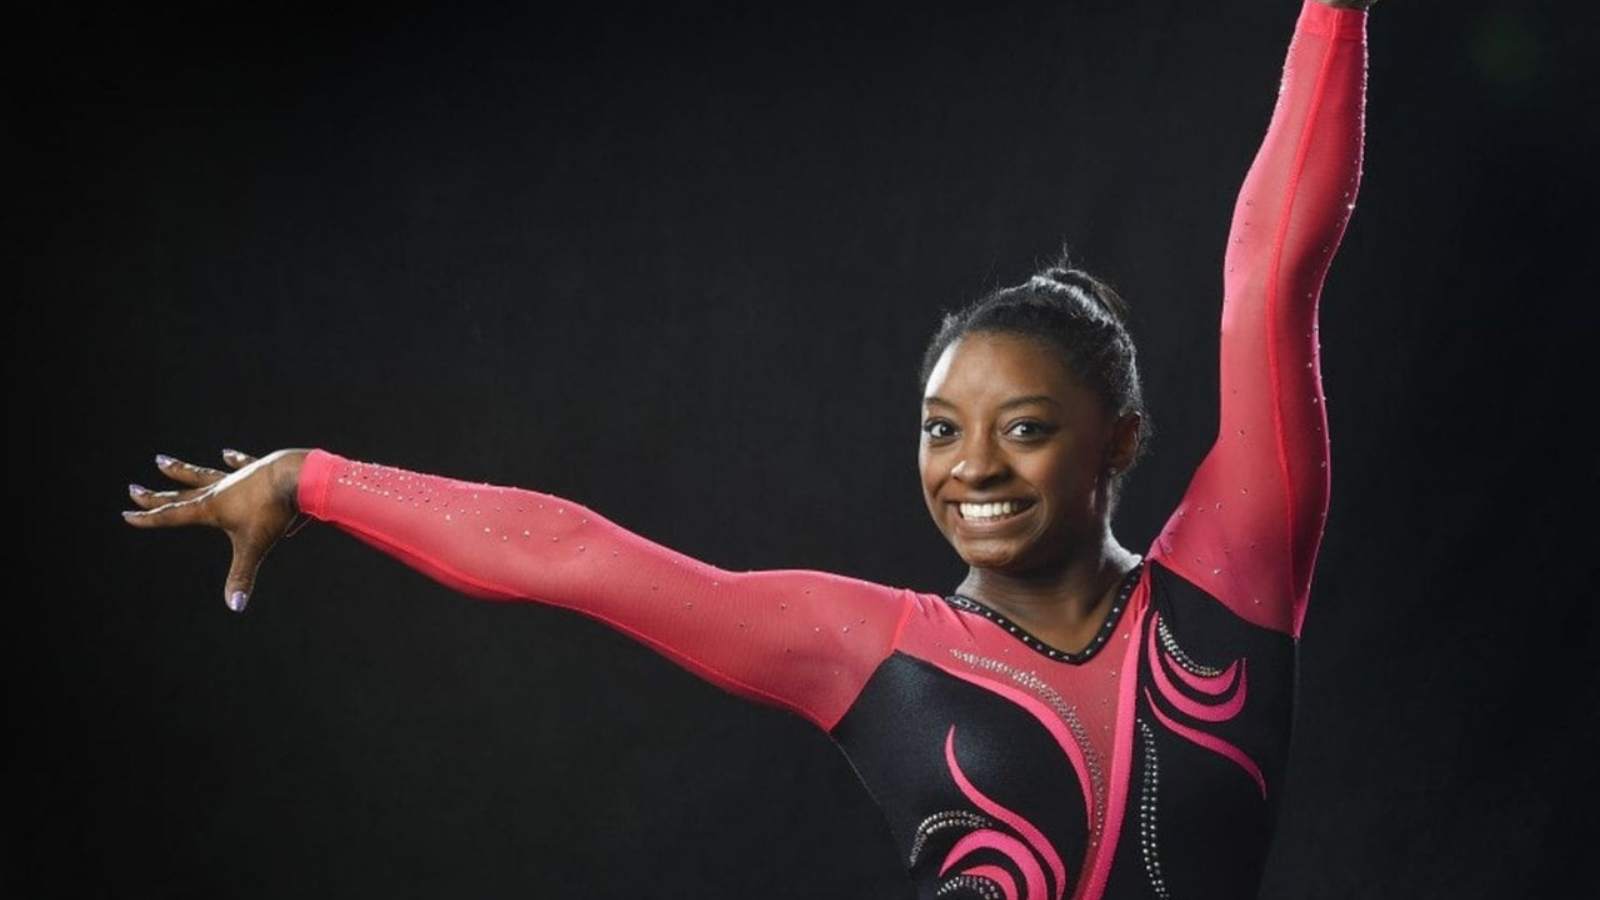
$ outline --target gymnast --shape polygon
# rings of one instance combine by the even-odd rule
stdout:
[[[916,896],[1003,899],[1239,898],[1256,895],[1284,788],[1301,630],[1330,496],[1329,444],[1318,360],[1317,307],[1325,275],[1354,208],[1362,162],[1368,0],[1303,0],[1286,57],[1277,105],[1235,204],[1222,272],[1219,433],[1164,526],[1140,554],[1125,549],[1110,529],[1118,495],[1151,433],[1123,299],[1108,283],[1062,259],[1022,283],[996,290],[943,317],[923,356],[919,472],[928,513],[970,570],[948,595],[808,570],[729,571],[649,541],[574,500],[538,491],[455,479],[346,457],[324,448],[282,449],[259,458],[225,449],[226,471],[158,455],[157,466],[179,489],[128,488],[138,509],[122,514],[137,528],[205,525],[225,531],[234,549],[224,600],[242,614],[264,557],[292,528],[320,519],[470,597],[564,606],[619,630],[729,693],[795,713],[824,731],[848,758],[887,823]]]

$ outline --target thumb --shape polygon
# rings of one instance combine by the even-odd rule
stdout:
[[[225,585],[225,602],[228,607],[236,612],[242,613],[253,591],[262,556],[258,547],[247,539],[230,533],[229,537],[233,548],[232,560]]]

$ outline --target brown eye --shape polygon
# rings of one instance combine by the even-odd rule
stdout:
[[[933,438],[946,437],[950,435],[936,433],[935,429],[942,427],[949,427],[949,423],[943,420],[933,420],[924,424],[922,429],[924,433]]]
[[[1048,433],[1046,426],[1042,423],[1030,420],[1015,422],[1011,429],[1014,433],[1019,428],[1023,428],[1032,429],[1031,432],[1023,432],[1018,436],[1027,437],[1041,437]]]

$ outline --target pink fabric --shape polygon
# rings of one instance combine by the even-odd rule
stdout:
[[[1286,60],[1278,100],[1263,142],[1243,183],[1234,212],[1224,263],[1220,367],[1220,413],[1217,439],[1148,554],[1221,600],[1246,621],[1299,637],[1329,501],[1330,450],[1317,340],[1317,309],[1324,278],[1353,210],[1361,173],[1366,71],[1365,12],[1304,1]]]
[[[824,729],[831,729],[893,646],[911,605],[908,591],[826,572],[806,570],[728,571],[654,543],[569,499],[524,489],[470,482],[353,460],[316,448],[303,462],[297,493],[300,508],[467,595],[494,600],[529,600],[576,610],[635,638],[707,680],[737,695],[796,712]]]
[[[1117,683],[1117,723],[1112,759],[1105,828],[1106,840],[1101,843],[1090,864],[1086,877],[1081,879],[1073,900],[1098,900],[1103,894],[1115,856],[1126,806],[1131,774],[1137,678],[1132,676],[1137,670],[1140,643],[1131,639],[1126,641],[1119,668],[1123,675]],[[1144,602],[1135,610],[1125,611],[1135,613],[1131,627],[1134,635],[1144,626],[1150,610],[1147,602],[1149,575],[1148,567],[1142,577]]]

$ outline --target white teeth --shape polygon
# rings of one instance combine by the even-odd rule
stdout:
[[[961,516],[966,519],[997,519],[1012,515],[1022,510],[1026,504],[1019,501],[1006,501],[997,503],[962,503],[958,504]]]

